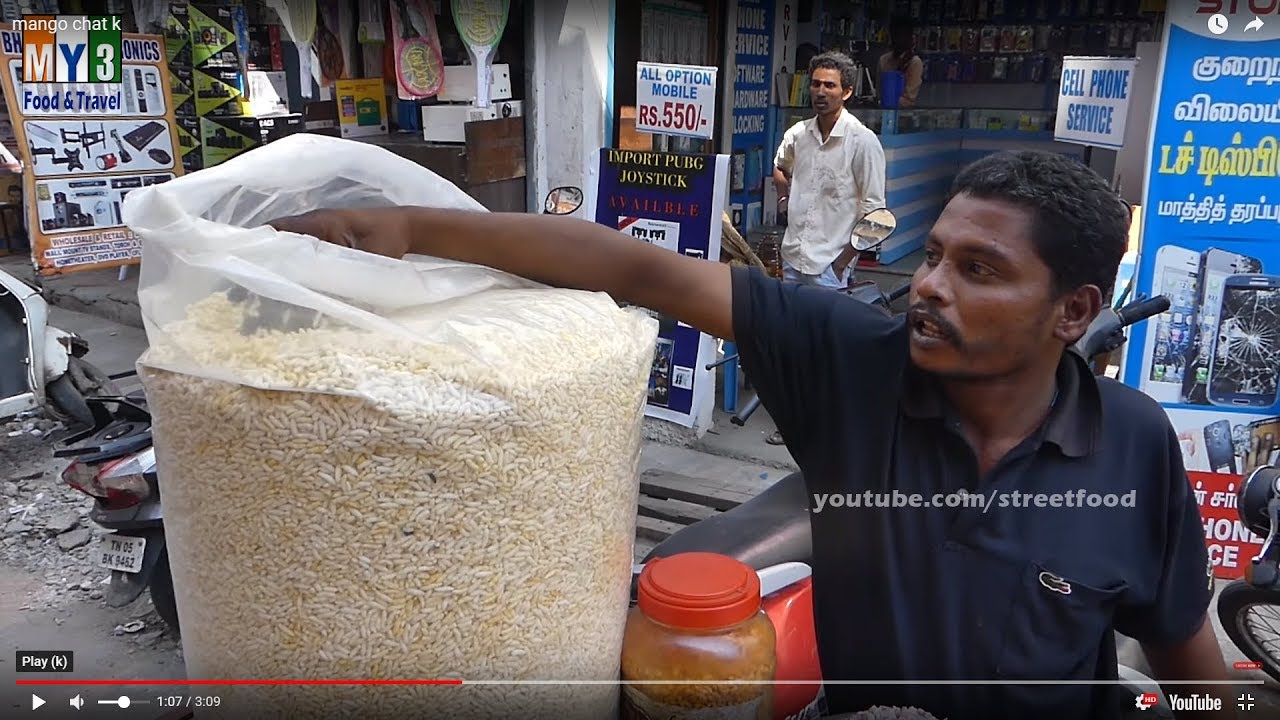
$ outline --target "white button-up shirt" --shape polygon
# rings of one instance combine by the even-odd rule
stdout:
[[[788,222],[781,248],[782,259],[804,275],[818,275],[824,272],[850,243],[854,224],[866,213],[885,206],[885,156],[878,136],[844,108],[827,139],[823,141],[816,117],[799,122],[786,131],[773,163],[791,177],[787,208]]]

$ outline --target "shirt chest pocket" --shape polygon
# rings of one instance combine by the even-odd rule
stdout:
[[[846,152],[836,142],[820,147],[814,162],[815,187],[824,197],[839,204],[853,199],[856,194],[856,182],[851,169],[851,162]]]
[[[1095,587],[1063,575],[1040,563],[1030,562],[1014,573],[1010,587],[1012,595],[1002,641],[997,654],[996,678],[1014,680],[1094,680],[1099,659],[1097,654],[1111,628],[1115,606],[1125,588],[1123,584],[1110,588]]]

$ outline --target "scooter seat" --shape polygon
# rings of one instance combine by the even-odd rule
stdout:
[[[686,552],[714,552],[732,557],[757,570],[787,562],[811,562],[812,547],[808,495],[802,474],[797,472],[786,476],[751,499],[733,508],[681,529],[654,547],[646,557],[645,561]]]

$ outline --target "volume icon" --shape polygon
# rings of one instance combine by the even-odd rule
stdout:
[[[69,705],[74,708],[78,710],[85,704],[83,700],[79,694],[69,700]]]

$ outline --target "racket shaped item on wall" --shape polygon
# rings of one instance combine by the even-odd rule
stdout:
[[[478,107],[490,106],[491,60],[504,32],[509,17],[509,0],[452,0],[452,11],[455,24],[472,57],[473,64],[476,69],[477,92],[474,104]]]
[[[444,63],[435,21],[435,10],[430,0],[391,0],[390,18],[393,41],[393,54],[399,99],[410,100],[434,96],[442,87],[444,75]]]
[[[313,49],[312,44],[316,35],[318,20],[315,0],[266,0],[266,4],[275,11],[283,23],[290,38],[297,46],[299,58],[299,74],[301,78],[301,93],[304,98],[310,98],[312,94],[312,77],[317,79],[312,66]]]

